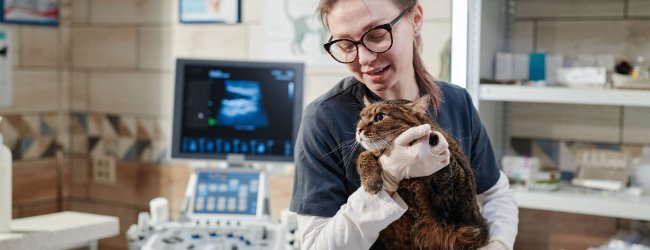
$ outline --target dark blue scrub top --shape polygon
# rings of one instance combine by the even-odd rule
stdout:
[[[347,202],[347,198],[360,187],[360,180],[356,168],[356,159],[361,151],[360,145],[355,148],[351,147],[355,138],[356,123],[360,120],[359,114],[363,107],[364,94],[371,99],[379,98],[352,76],[344,79],[333,88],[309,104],[304,111],[294,152],[295,164],[294,184],[290,210],[299,214],[327,217],[334,216],[341,206]],[[431,109],[429,113],[439,125],[458,142],[469,159],[476,178],[477,194],[486,191],[496,183],[500,174],[489,138],[469,95],[465,89],[455,85],[443,82],[436,82],[442,92],[442,100],[440,110],[435,118]],[[376,243],[372,249],[379,247]]]

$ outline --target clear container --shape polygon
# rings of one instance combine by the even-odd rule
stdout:
[[[641,156],[633,160],[633,168],[635,172],[633,180],[634,185],[642,188],[642,192],[646,195],[650,195],[650,145],[643,146],[643,152]]]
[[[5,233],[10,232],[10,224],[12,217],[12,158],[11,151],[4,144],[2,134],[0,134],[0,233]],[[2,122],[2,117],[0,117],[0,125]]]
[[[650,65],[648,61],[644,57],[640,56],[636,58],[636,63],[633,69],[632,76],[633,78],[643,80],[650,80],[650,73],[649,69]]]

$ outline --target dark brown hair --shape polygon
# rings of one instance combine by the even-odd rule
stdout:
[[[434,78],[426,69],[423,61],[421,57],[422,39],[419,34],[414,38],[413,53],[413,64],[416,82],[421,92],[423,91],[427,94],[431,96],[431,105],[433,105],[435,111],[439,110],[441,92],[437,84],[434,83]],[[340,0],[321,0],[317,9],[317,13],[320,17],[323,25],[329,29],[329,25],[327,19],[327,15],[331,12],[333,8]],[[418,4],[418,0],[391,0],[400,10],[409,9],[413,9]]]

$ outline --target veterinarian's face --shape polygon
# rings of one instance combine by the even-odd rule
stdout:
[[[413,47],[415,31],[420,29],[422,21],[422,8],[418,5],[408,12],[392,26],[392,45],[389,50],[383,53],[374,53],[362,45],[358,45],[358,55],[354,61],[346,65],[356,79],[362,82],[376,94],[383,96],[382,92],[386,91],[398,93],[400,88],[415,87],[415,81],[413,65]],[[404,10],[397,7],[392,0],[346,0],[338,2],[327,16],[329,27],[333,40],[340,39],[349,39],[357,41],[369,30],[380,25],[389,23],[399,16]]]

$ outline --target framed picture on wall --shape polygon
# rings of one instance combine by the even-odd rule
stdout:
[[[179,17],[181,23],[217,23],[232,24],[241,22],[241,0],[179,0]]]
[[[2,13],[0,17],[0,21],[8,23],[18,23],[39,25],[58,26],[59,10],[59,0],[0,0],[0,9],[2,9]]]

